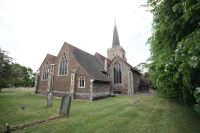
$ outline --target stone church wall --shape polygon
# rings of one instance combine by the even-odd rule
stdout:
[[[128,92],[128,75],[129,67],[123,62],[118,58],[116,57],[112,62],[109,67],[110,76],[111,82],[111,90],[116,91],[121,91],[121,94],[127,94]],[[120,84],[114,84],[114,72],[113,74],[114,70],[114,66],[116,62],[119,62],[120,65],[122,70],[122,83]]]
[[[120,57],[126,61],[127,61],[125,53],[125,50],[120,46],[112,48],[111,48],[107,50],[107,58],[111,60],[113,60],[113,59],[115,56],[119,56]]]
[[[101,98],[108,97],[110,94],[110,82],[96,81],[94,81],[92,85],[92,90],[93,88],[92,92],[92,96],[93,98],[92,97],[93,100]]]

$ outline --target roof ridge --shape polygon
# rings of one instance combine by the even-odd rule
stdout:
[[[99,60],[98,60],[96,56],[90,54],[72,45],[67,43],[64,44],[69,48],[69,49],[75,59],[80,65],[87,73],[89,76],[95,80],[108,81],[110,81],[101,73],[103,72],[99,71],[103,69],[103,64],[102,66]]]
[[[97,53],[97,57],[98,55],[102,60],[104,62],[102,62],[104,66],[105,60],[106,58],[107,60],[107,66],[109,66],[110,65],[112,61],[106,57],[102,55],[97,52],[95,53],[95,57]],[[102,59],[103,56],[104,59]],[[99,59],[98,58],[98,60],[99,60]]]
[[[84,52],[91,55],[91,56],[95,56],[83,50],[72,45],[66,42],[66,44],[71,46]]]
[[[95,53],[98,54],[101,56],[102,56],[108,60],[111,61],[111,60],[101,54],[97,52]]]
[[[111,64],[116,57],[117,57],[123,61],[128,67],[130,67],[137,72],[139,73],[141,72],[139,72],[131,65],[126,61],[120,57],[116,55],[113,59],[111,63],[109,64]]]
[[[139,74],[140,72],[134,68],[133,66],[123,59],[121,57],[117,56],[118,57],[123,61],[126,63],[124,64],[126,64],[131,67],[132,67],[132,69],[138,72]]]
[[[81,67],[88,73],[85,74],[93,78],[95,78],[90,74],[88,72],[80,63],[76,58],[73,53],[70,47],[68,46],[67,46],[69,49],[74,58],[80,66]],[[67,45],[74,46],[72,45],[71,45],[66,42]],[[75,46],[75,48],[76,48],[76,47]]]

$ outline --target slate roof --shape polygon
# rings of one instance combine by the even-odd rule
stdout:
[[[104,68],[103,66],[97,58],[97,57],[90,54],[82,50],[71,45],[67,43],[68,46],[74,56],[80,65],[87,71],[90,76],[94,78],[94,80],[106,81],[110,82],[106,77],[106,76],[100,71],[105,69]]]
[[[98,53],[96,53],[95,56],[98,56],[100,61],[102,64],[103,66],[105,63],[105,59],[107,59],[107,66],[109,66],[111,62],[111,60]]]
[[[120,46],[120,43],[117,29],[116,25],[115,24],[113,35],[113,41],[112,48],[115,47]]]

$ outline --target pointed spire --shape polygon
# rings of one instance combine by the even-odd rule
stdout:
[[[120,46],[119,38],[117,29],[116,24],[116,19],[114,17],[114,28],[113,37],[113,41],[112,48],[115,47]]]

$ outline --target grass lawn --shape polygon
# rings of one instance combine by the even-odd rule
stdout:
[[[147,92],[145,93],[139,93],[135,95],[142,95],[149,94]]]
[[[171,133],[176,132],[184,133],[193,132],[200,132],[200,114],[194,111],[193,107],[189,108],[184,104],[175,99],[169,101],[166,99],[158,95],[154,96],[138,97],[127,97],[123,96],[113,97],[93,102],[72,101],[71,106],[69,119],[63,118],[26,128],[25,129],[16,131],[17,132],[26,132],[28,133],[33,132],[44,133],[57,132],[55,133],[64,132],[97,132],[101,133],[106,132],[146,132],[156,132],[163,133],[167,132]],[[33,89],[21,89],[18,91],[11,91],[7,89],[3,89],[0,95],[0,132],[6,129],[5,125],[7,122],[11,126],[16,126],[33,122],[45,119],[56,116],[59,114],[61,99],[53,98],[53,107],[49,108],[46,107],[47,101],[47,97],[28,94],[33,92]],[[139,100],[141,102],[138,104],[132,104],[131,102],[135,100]],[[20,111],[21,105],[26,105],[25,109],[24,111]]]

